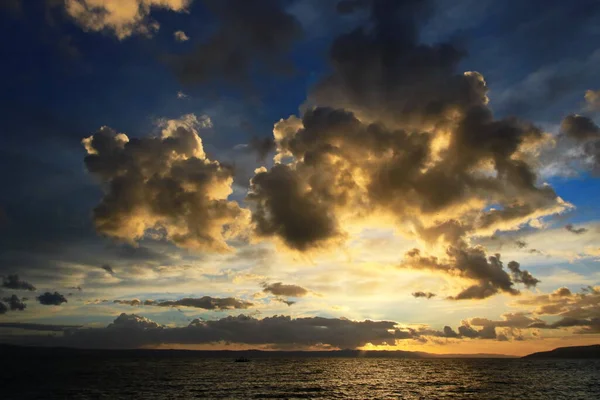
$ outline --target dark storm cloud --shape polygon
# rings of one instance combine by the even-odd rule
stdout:
[[[503,292],[513,295],[519,294],[518,290],[514,288],[514,283],[524,283],[526,287],[535,286],[539,281],[527,271],[521,270],[519,264],[513,261],[507,263],[511,274],[504,270],[499,254],[487,257],[482,247],[456,247],[450,246],[447,251],[447,260],[441,260],[435,257],[422,256],[418,248],[409,251],[400,267],[404,268],[427,269],[473,280],[478,282],[450,298],[455,300],[472,299],[481,299],[489,297],[499,292]]]
[[[496,120],[487,105],[487,86],[482,76],[477,72],[459,73],[456,69],[464,53],[449,44],[425,45],[417,43],[417,25],[431,12],[427,1],[367,1],[371,11],[370,24],[335,38],[330,54],[333,73],[321,80],[311,92],[302,119],[294,116],[275,124],[274,135],[277,146],[276,164],[271,170],[260,170],[252,181],[247,201],[254,207],[253,220],[256,233],[260,236],[278,236],[290,247],[302,251],[327,244],[329,240],[343,237],[339,221],[381,212],[396,216],[398,221],[412,223],[422,232],[437,225],[443,226],[453,219],[462,221],[460,236],[476,232],[492,233],[498,229],[507,230],[566,207],[550,186],[538,186],[536,173],[521,154],[525,146],[536,148],[544,139],[541,130],[530,123],[513,118]],[[490,285],[484,284],[470,290],[469,296],[486,296]],[[448,143],[443,152],[436,149],[444,136]],[[481,168],[484,164],[496,170],[494,175]],[[481,203],[499,206],[482,210]]]
[[[129,139],[126,135],[117,133],[106,126],[82,142],[88,153],[84,160],[87,170],[100,180],[107,191],[101,202],[94,210],[94,221],[98,232],[131,243],[141,239],[148,231],[152,231],[151,236],[169,239],[178,246],[209,251],[228,251],[227,238],[238,233],[245,224],[246,214],[236,202],[225,200],[231,191],[233,172],[231,168],[206,158],[198,131],[203,123],[190,113],[179,120],[165,121],[160,136]]]
[[[159,301],[149,300],[142,301],[138,299],[124,300],[114,300],[114,303],[135,306],[145,305],[146,306],[173,307],[184,307],[199,308],[209,310],[216,310],[247,309],[253,306],[254,304],[250,302],[230,297],[226,298],[217,298],[209,296],[204,296],[200,298],[184,298],[176,300]]]
[[[581,234],[588,232],[586,228],[575,228],[573,224],[567,224],[566,226],[565,224],[565,229],[570,232],[578,235]]]
[[[277,283],[266,284],[266,282],[263,286],[263,292],[272,294],[276,296],[295,297],[301,297],[306,296],[309,292],[308,290],[300,286],[291,284],[284,284],[280,282],[275,282]]]
[[[416,291],[418,292],[412,292],[412,296],[416,298],[425,298],[430,299],[436,296],[436,294],[431,292]]]
[[[25,281],[21,280],[17,274],[11,274],[2,277],[2,287],[15,290],[23,290],[34,291],[37,289],[33,285]]]
[[[40,304],[45,305],[57,305],[57,306],[67,302],[67,299],[61,294],[57,292],[52,293],[48,292],[45,292],[45,293],[37,297],[37,301],[38,300]]]
[[[21,299],[17,296],[13,294],[12,296],[3,298],[2,301],[6,302],[11,311],[18,311],[16,310],[22,311],[26,308],[26,304],[22,302],[25,299]]]
[[[168,61],[181,81],[186,84],[209,83],[226,80],[230,82],[246,84],[251,74],[256,71],[273,72],[285,72],[291,70],[291,65],[285,57],[293,43],[302,36],[302,27],[295,17],[283,9],[283,2],[276,0],[262,0],[254,3],[244,0],[204,0],[203,3],[219,22],[217,30],[206,40],[196,45],[191,53],[171,56]]]

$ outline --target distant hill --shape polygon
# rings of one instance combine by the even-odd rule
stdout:
[[[225,350],[208,351],[204,350],[179,350],[157,349],[85,349],[54,347],[35,347],[0,344],[0,358],[22,357],[29,358],[79,357],[94,358],[143,358],[147,357],[152,358],[166,357],[171,358],[196,358],[200,357],[211,358],[247,358],[251,359],[270,358],[397,358],[420,359],[451,358],[516,358],[511,356],[496,354],[437,354],[396,350],[397,351],[372,351],[350,350],[316,351],[272,351],[250,350],[239,350],[235,351]]]
[[[588,346],[578,346],[557,348],[550,351],[533,353],[523,357],[529,359],[550,359],[554,358],[573,359],[600,359],[600,345],[592,345]]]

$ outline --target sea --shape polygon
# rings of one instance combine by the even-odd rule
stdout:
[[[600,399],[600,360],[462,359],[332,358],[264,358],[240,363],[228,358],[160,357],[125,358],[108,356],[46,359],[3,359],[0,363],[0,400],[21,399],[223,399],[554,399]]]

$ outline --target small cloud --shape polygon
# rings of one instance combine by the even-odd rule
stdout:
[[[296,301],[288,300],[287,300],[283,298],[275,297],[274,300],[285,304],[288,306],[291,306],[296,303]]]
[[[177,94],[177,98],[180,99],[184,99],[189,98],[189,96],[183,92],[182,91],[178,91]]]
[[[25,281],[21,280],[17,274],[11,274],[2,278],[2,287],[10,289],[19,290],[23,290],[34,291],[36,290],[35,286]]]
[[[436,296],[436,294],[431,292],[427,292],[419,291],[417,292],[413,292],[412,295],[413,297],[418,298],[425,298],[430,299]]]
[[[276,296],[301,297],[305,296],[309,293],[308,290],[302,287],[295,285],[284,284],[280,282],[269,284],[263,283],[263,291],[266,293],[270,293]]]
[[[565,229],[570,232],[578,235],[587,232],[587,229],[585,228],[575,228],[573,224],[567,224],[566,226],[565,224]]]
[[[184,31],[178,30],[179,31],[175,31],[173,35],[174,35],[175,40],[179,42],[184,42],[189,40],[190,39]]]
[[[3,298],[2,301],[6,302],[11,311],[18,311],[16,310],[23,311],[26,307],[27,306],[23,303],[23,299],[19,299],[19,297],[13,294],[12,296]]]
[[[515,243],[516,247],[520,249],[527,247],[527,242],[526,242],[522,240],[516,240]]]
[[[587,105],[587,109],[596,111],[600,110],[600,90],[587,90],[584,97]]]
[[[101,266],[101,268],[111,275],[114,276],[115,276],[115,273],[111,266],[107,264],[105,264]]]
[[[61,294],[57,292],[52,293],[48,292],[45,293],[37,297],[38,300],[40,304],[45,305],[60,305],[69,301]]]

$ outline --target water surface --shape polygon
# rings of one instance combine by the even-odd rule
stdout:
[[[534,360],[512,359],[363,359],[357,358],[257,359],[247,363],[235,363],[232,359],[214,358],[107,358],[39,360],[2,360],[2,372],[0,376],[0,399],[177,399],[212,398],[249,399],[456,399],[600,399],[600,360]]]

